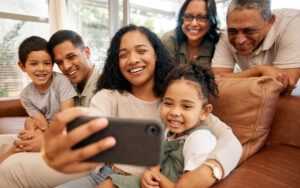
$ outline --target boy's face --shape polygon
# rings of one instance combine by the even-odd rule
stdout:
[[[88,77],[88,74],[90,70],[90,65],[88,59],[90,55],[90,52],[87,46],[82,50],[78,47],[74,46],[72,42],[71,42],[67,40],[57,45],[53,48],[54,60],[55,62],[58,66],[61,71],[69,78],[72,83],[81,84],[86,82]]]
[[[43,91],[47,90],[51,82],[53,68],[53,64],[50,56],[46,51],[42,50],[40,51],[33,51],[29,53],[27,59],[25,63],[25,68],[19,61],[18,64],[22,71],[27,73],[30,78],[33,82],[35,86],[39,91]]]

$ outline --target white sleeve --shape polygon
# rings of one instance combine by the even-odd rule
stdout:
[[[112,91],[111,90],[103,89],[99,91],[92,97],[89,108],[89,116],[97,116],[114,117],[116,116],[115,112],[116,104],[117,103]]]
[[[216,140],[215,136],[212,135],[210,131],[206,130],[196,130],[190,135],[188,137],[185,142],[183,149],[184,163],[184,171],[191,171],[199,167],[207,158],[210,152],[215,148],[216,144]]]
[[[218,42],[216,45],[216,47],[213,58],[212,59],[212,67],[231,68],[233,69],[235,64],[233,53],[231,50],[231,45],[228,40],[226,32],[226,30],[222,30],[219,41]]]
[[[208,159],[214,159],[218,161],[222,166],[224,170],[224,177],[225,177],[235,168],[239,161],[242,154],[242,147],[239,141],[233,133],[230,127],[228,126],[218,118],[212,114],[210,114],[208,118],[204,120],[203,124],[209,127],[212,133],[217,139],[217,144],[213,151],[209,154]]]

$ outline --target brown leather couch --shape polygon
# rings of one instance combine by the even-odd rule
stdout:
[[[275,81],[267,77],[259,78],[237,79],[223,79],[217,80],[220,92],[218,99],[212,100],[214,107],[213,113],[230,126],[235,134],[243,145],[243,154],[237,168],[227,177],[213,186],[222,188],[227,187],[252,187],[299,187],[300,183],[300,96],[279,96],[280,90],[280,85]],[[0,134],[13,133],[23,129],[24,120],[27,115],[17,98],[12,100],[0,100]]]
[[[230,126],[235,134],[243,145],[243,153],[238,166],[231,174],[221,181],[212,187],[224,188],[228,187],[233,188],[248,188],[264,187],[262,188],[288,187],[295,188],[300,186],[300,96],[279,96],[281,89],[280,84],[276,81],[267,77],[262,77],[258,78],[236,79],[227,79],[217,80],[221,96],[213,101],[214,108],[213,113]]]
[[[16,98],[12,99],[6,98],[8,99],[0,99],[0,134],[14,134],[19,132],[19,131],[24,129],[24,122],[27,116],[28,116],[25,110],[22,106],[20,100]]]

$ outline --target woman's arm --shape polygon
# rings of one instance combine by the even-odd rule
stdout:
[[[204,188],[212,186],[216,181],[216,179],[213,175],[211,168],[210,168],[207,166],[202,164],[201,166],[196,169],[192,171],[187,172],[182,175],[177,182],[175,187],[178,188],[187,188],[185,187],[194,188]],[[216,161],[212,159],[208,159],[207,162],[210,162],[215,164],[221,169],[222,169],[221,165]]]
[[[219,162],[222,167],[224,171],[224,176],[222,177],[225,177],[235,168],[239,161],[242,154],[242,147],[239,141],[233,133],[230,127],[229,127],[223,122],[218,118],[212,114],[202,123],[208,126],[217,139],[217,144],[215,148],[210,154],[207,159],[214,159],[214,160]]]

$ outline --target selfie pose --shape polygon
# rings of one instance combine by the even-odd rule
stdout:
[[[183,173],[194,170],[202,164],[211,165],[205,161],[210,153],[216,147],[216,138],[211,132],[209,128],[202,123],[209,115],[212,110],[212,106],[209,102],[210,95],[217,97],[218,92],[216,82],[215,84],[213,73],[208,69],[200,66],[198,62],[193,61],[189,64],[180,66],[169,73],[166,80],[161,99],[162,103],[161,108],[161,118],[163,122],[167,127],[166,134],[166,140],[164,144],[164,153],[161,167],[154,167],[150,168],[143,173],[141,179],[137,176],[133,176],[118,174],[114,174],[110,176],[113,184],[108,185],[110,181],[109,179],[98,187],[113,187],[126,188],[141,187],[140,184],[144,187],[173,187]],[[221,170],[216,175],[216,179],[221,179]]]
[[[104,69],[97,85],[98,91],[91,101],[89,115],[132,118],[143,118],[160,119],[160,111],[161,105],[159,97],[162,92],[162,85],[167,73],[171,71],[174,67],[169,57],[168,52],[158,37],[147,28],[130,25],[120,29],[112,39]],[[93,169],[95,163],[81,162],[106,149],[109,144],[110,148],[115,142],[111,139],[109,143],[103,140],[76,150],[71,150],[72,145],[107,126],[107,120],[101,118],[92,122],[86,123],[66,134],[62,132],[65,124],[77,117],[87,114],[86,110],[77,108],[67,113],[60,113],[55,122],[45,136],[45,153],[44,157],[49,165],[55,169],[65,172],[76,172]],[[238,162],[242,152],[241,145],[228,126],[227,126],[216,117],[211,114],[204,122],[211,130],[217,139],[217,144],[215,148],[207,157],[209,162],[221,171],[221,177],[225,177],[234,169]],[[110,175],[114,173],[129,174],[139,176],[148,168],[144,167],[121,164],[103,165],[102,163],[90,176],[73,181],[60,186],[61,187],[93,187],[106,179]],[[205,165],[201,165],[191,173],[185,173],[186,177],[181,179],[176,183],[192,187],[198,187],[202,184],[208,186],[213,184],[217,180],[209,166]]]

